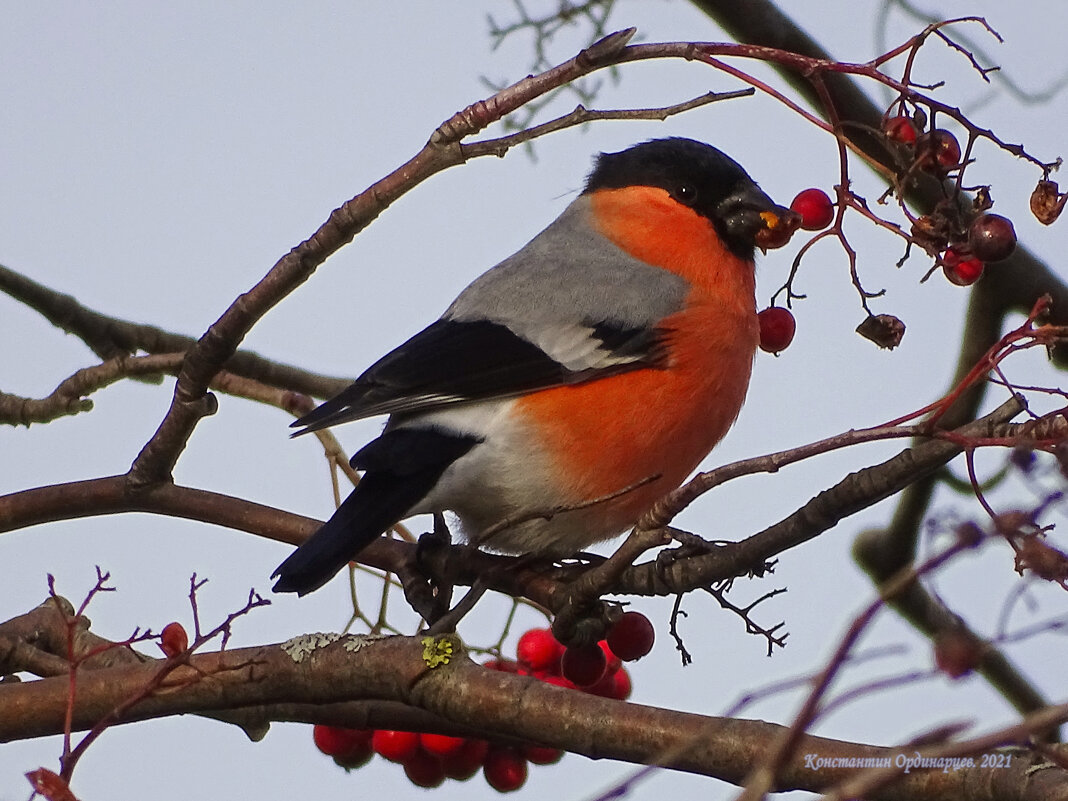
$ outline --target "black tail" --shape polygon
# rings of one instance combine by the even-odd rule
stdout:
[[[273,588],[275,592],[294,592],[304,595],[321,587],[365,547],[404,517],[431,490],[448,466],[480,441],[475,437],[449,433],[436,429],[401,428],[388,431],[355,454],[351,461],[352,467],[367,470],[362,480],[329,520],[279,566],[271,576],[279,578]]]

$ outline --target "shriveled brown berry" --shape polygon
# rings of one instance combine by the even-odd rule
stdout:
[[[911,235],[914,241],[927,252],[934,255],[946,249],[949,243],[949,239],[944,218],[940,216],[928,215],[922,215],[915,220],[911,227]]]
[[[905,330],[905,324],[895,316],[886,314],[868,316],[856,329],[857,333],[884,349],[892,349],[901,343]]]
[[[1033,214],[1042,224],[1049,225],[1058,219],[1068,200],[1068,193],[1060,194],[1058,182],[1047,180],[1040,180],[1030,198],[1030,207]]]
[[[1068,556],[1061,551],[1051,546],[1041,536],[1029,536],[1021,542],[1016,554],[1016,571],[1022,575],[1025,569],[1045,580],[1062,584],[1068,581]]]

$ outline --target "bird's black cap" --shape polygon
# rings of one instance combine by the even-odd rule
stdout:
[[[599,154],[585,185],[584,193],[635,186],[650,186],[664,189],[676,200],[709,219],[731,251],[742,258],[752,259],[754,254],[754,237],[766,224],[762,212],[780,213],[785,211],[764,194],[748,174],[737,162],[711,145],[687,138],[673,137],[646,141],[619,152]]]

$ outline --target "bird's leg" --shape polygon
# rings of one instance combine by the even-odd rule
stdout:
[[[431,626],[448,613],[451,602],[453,586],[439,580],[430,568],[431,554],[451,546],[451,536],[443,515],[438,511],[434,516],[434,526],[432,531],[422,534],[417,541],[415,555],[409,569],[398,575],[401,580],[405,595],[410,604],[424,619]]]
[[[661,572],[677,560],[693,556],[710,553],[729,544],[723,541],[711,541],[693,533],[674,527],[669,526],[664,529],[670,534],[671,538],[680,543],[680,547],[660,550],[656,558],[657,571]]]
[[[447,611],[438,617],[429,627],[427,633],[432,636],[455,631],[456,625],[474,606],[489,587],[483,580],[477,579],[458,604],[452,609]]]

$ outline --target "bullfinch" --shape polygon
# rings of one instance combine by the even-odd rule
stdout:
[[[383,433],[352,456],[351,466],[364,472],[361,481],[328,521],[276,569],[274,591],[305,594],[322,586],[374,539],[408,516],[448,510],[455,514],[468,541],[498,552],[562,558],[627,530],[661,497],[681,484],[732,426],[745,398],[759,336],[755,302],[754,247],[797,226],[796,214],[775,204],[734,160],[707,144],[685,138],[663,138],[597,156],[582,192],[540,235],[469,285],[438,320],[372,365],[352,385],[293,424],[302,434],[356,419],[389,414]]]

